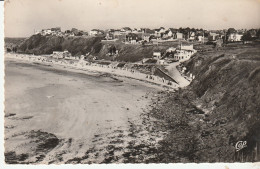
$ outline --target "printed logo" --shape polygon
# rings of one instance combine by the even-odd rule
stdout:
[[[239,151],[244,148],[247,147],[247,141],[238,141],[235,146],[236,151]]]

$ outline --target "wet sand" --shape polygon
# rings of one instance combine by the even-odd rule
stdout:
[[[135,158],[134,162],[144,162],[154,155],[149,151],[156,147],[159,140],[163,139],[165,133],[157,131],[155,132],[152,124],[155,119],[146,119],[149,104],[154,95],[162,90],[161,87],[136,80],[120,77],[113,76],[108,74],[93,72],[75,72],[64,69],[58,69],[50,66],[18,62],[11,59],[6,59],[5,64],[5,155],[7,163],[43,163],[48,164],[53,163],[57,164],[64,163],[114,163],[131,162],[131,159]]]

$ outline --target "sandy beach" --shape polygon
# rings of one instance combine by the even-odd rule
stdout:
[[[151,119],[147,120],[147,112],[154,96],[163,89],[161,86],[123,77],[119,77],[104,73],[92,72],[82,72],[70,70],[43,65],[17,61],[13,59],[5,59],[5,153],[7,163],[41,163],[48,164],[53,163],[57,164],[62,163],[93,163],[130,162],[131,154],[136,152],[137,156],[132,157],[144,161],[154,156],[151,152],[149,155],[149,150],[154,148],[163,137],[165,133],[153,130],[152,124],[155,119]]]

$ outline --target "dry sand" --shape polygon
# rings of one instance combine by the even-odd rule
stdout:
[[[153,154],[149,150],[157,146],[158,141],[164,137],[164,132],[155,131],[152,126],[155,119],[144,120],[147,115],[147,108],[151,102],[152,97],[163,88],[162,87],[135,80],[122,77],[118,77],[107,74],[94,72],[84,72],[54,68],[50,66],[19,62],[12,59],[5,59],[5,155],[7,163],[53,163],[57,164],[62,163],[102,163],[125,162],[129,162],[135,157],[135,161],[144,162],[146,159],[153,158]]]

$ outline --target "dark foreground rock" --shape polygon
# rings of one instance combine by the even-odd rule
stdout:
[[[170,131],[168,135],[161,143],[161,148],[159,156],[162,162],[254,162],[260,160],[259,152],[260,138],[259,132],[260,126],[260,121],[259,117],[260,108],[259,104],[260,100],[260,50],[259,45],[253,45],[251,46],[241,46],[241,48],[232,49],[227,47],[219,51],[199,53],[190,60],[183,64],[187,69],[185,73],[188,77],[190,73],[196,76],[189,87],[185,89],[181,89],[173,93],[165,93],[160,96],[164,101],[154,105],[151,115],[159,119],[164,119],[166,128]],[[237,152],[235,146],[238,141],[247,141],[247,146]]]

